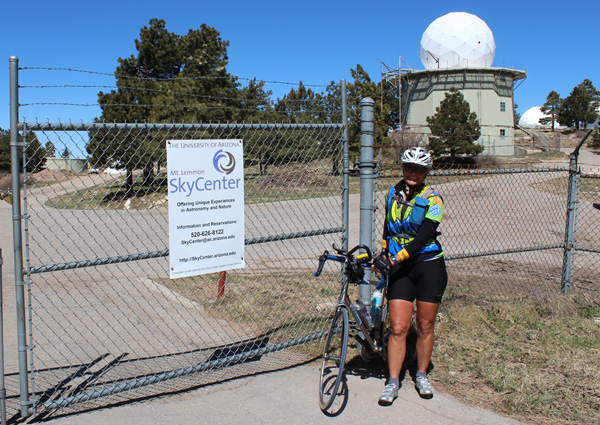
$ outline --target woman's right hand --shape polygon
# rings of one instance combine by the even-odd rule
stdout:
[[[373,261],[372,270],[380,273],[384,273],[388,271],[390,269],[391,265],[388,258],[386,254],[382,251]]]

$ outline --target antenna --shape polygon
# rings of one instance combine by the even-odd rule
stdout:
[[[439,70],[439,58],[434,55],[428,50],[425,51],[433,58],[433,59],[436,63]]]
[[[413,71],[411,67],[405,61],[402,56],[399,56],[399,68],[393,68],[387,65],[387,63],[381,62],[381,104],[383,108],[383,99],[384,95],[383,84],[384,80],[398,90],[398,109],[399,113],[398,118],[398,125],[400,129],[402,126],[402,90],[401,75],[404,73]],[[402,70],[402,65],[403,62],[408,69]]]

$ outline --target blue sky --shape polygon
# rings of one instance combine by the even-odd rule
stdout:
[[[515,98],[520,113],[543,103],[551,89],[566,97],[575,86],[588,77],[600,89],[600,33],[597,25],[600,3],[591,0],[545,1],[543,7],[537,2],[505,0],[501,2],[431,0],[426,2],[380,1],[301,1],[297,2],[232,0],[126,1],[105,0],[101,2],[23,0],[2,3],[3,23],[0,27],[1,50],[0,127],[9,129],[9,56],[18,56],[20,67],[65,68],[113,74],[118,58],[136,54],[134,41],[151,18],[165,19],[168,30],[182,35],[204,23],[217,29],[223,39],[230,42],[228,72],[243,78],[314,85],[314,90],[321,91],[319,86],[343,79],[351,80],[349,70],[360,63],[375,81],[381,80],[381,62],[397,68],[400,55],[412,69],[423,69],[419,55],[420,42],[423,32],[432,21],[448,12],[463,11],[478,15],[493,30],[496,46],[494,65],[527,70],[528,78],[516,89]],[[54,71],[22,70],[19,85],[115,85],[111,75]],[[21,107],[20,120],[89,122],[101,113],[99,107],[72,107],[45,105]],[[69,89],[28,89],[20,90],[20,103],[67,103],[94,104],[101,88]],[[285,84],[270,84],[266,87],[280,97],[292,87]]]

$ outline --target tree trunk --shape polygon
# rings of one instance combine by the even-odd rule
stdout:
[[[148,186],[149,191],[152,187],[154,182],[154,178],[155,176],[152,162],[148,162],[145,166],[143,172],[143,185]]]
[[[134,192],[133,187],[133,171],[128,165],[127,169],[126,184],[126,197],[127,199],[133,196]]]

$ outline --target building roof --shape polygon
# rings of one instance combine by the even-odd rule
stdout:
[[[454,74],[461,73],[459,74],[467,73],[472,74],[476,73],[485,74],[504,74],[510,76],[515,81],[527,78],[527,74],[526,71],[511,69],[512,68],[496,67],[484,67],[480,68],[464,67],[457,67],[455,68],[444,68],[420,70],[402,70],[400,77],[403,80],[407,80],[413,77],[422,78],[423,76],[427,76],[443,74]]]

